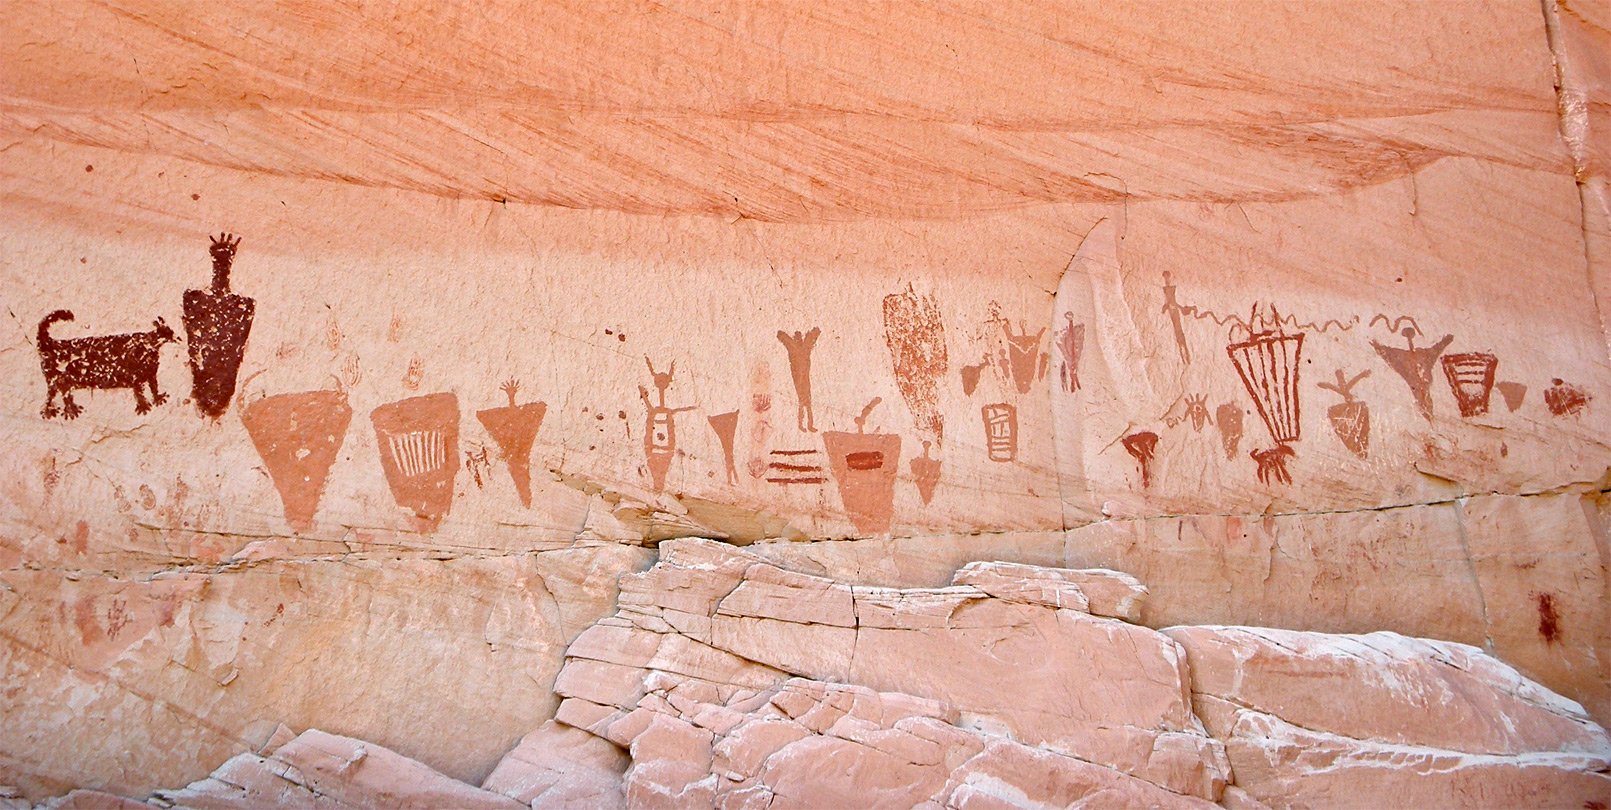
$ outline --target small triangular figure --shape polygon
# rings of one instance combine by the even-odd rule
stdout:
[[[932,500],[937,483],[940,477],[941,461],[931,458],[929,452],[931,441],[922,441],[923,456],[911,459],[910,467],[923,504],[928,505]]]
[[[477,417],[503,452],[516,490],[523,507],[530,507],[531,495],[529,462],[534,441],[546,413],[546,403],[533,402],[517,405],[515,400],[520,384],[515,380],[508,380],[500,388],[508,398],[509,405],[477,411]]]
[[[281,496],[285,518],[294,531],[299,533],[311,530],[328,473],[340,450],[352,416],[352,410],[343,394],[335,391],[310,391],[272,396],[251,402],[242,411],[242,422]]]

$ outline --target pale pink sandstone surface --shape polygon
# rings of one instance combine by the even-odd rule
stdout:
[[[188,806],[571,806],[1196,806],[1606,806],[1604,727],[1611,711],[1611,10],[1585,1],[1270,3],[388,3],[383,5],[11,2],[0,44],[0,448],[0,806],[111,807],[151,799]],[[231,341],[196,325],[192,303],[213,277],[208,236],[240,235],[227,286],[256,311],[216,417],[187,360]],[[72,392],[83,413],[68,420],[48,381],[83,384],[84,369],[41,368],[67,340],[154,331],[160,317],[175,339],[95,355],[126,371],[150,359],[163,400],[141,414],[129,388]],[[806,379],[788,340],[817,328]]]

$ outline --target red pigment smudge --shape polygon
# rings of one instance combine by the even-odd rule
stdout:
[[[1537,601],[1539,616],[1539,625],[1538,630],[1547,642],[1554,642],[1561,636],[1558,624],[1559,618],[1555,609],[1553,596],[1546,593],[1537,595]]]

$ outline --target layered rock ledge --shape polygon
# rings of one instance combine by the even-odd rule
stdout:
[[[622,577],[618,611],[585,630],[570,646],[553,691],[562,699],[555,718],[527,735],[477,788],[381,747],[311,729],[297,736],[283,726],[261,750],[233,757],[206,779],[138,801],[81,790],[44,805],[51,808],[443,807],[804,809],[835,807],[944,809],[1080,807],[1210,808],[1593,807],[1611,804],[1611,738],[1582,709],[1473,646],[1390,634],[1340,635],[1252,627],[1184,626],[1157,631],[1134,624],[1147,590],[1125,573],[986,562],[968,564],[945,587],[904,589],[861,586],[786,570],[749,551],[707,539],[662,542],[659,561],[648,571]]]

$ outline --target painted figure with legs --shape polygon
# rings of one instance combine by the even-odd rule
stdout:
[[[811,385],[811,354],[821,333],[820,328],[812,328],[809,332],[803,333],[797,330],[791,335],[781,330],[777,332],[777,336],[787,352],[792,380],[797,396],[797,419],[800,432],[815,432]]]
[[[644,357],[658,396],[658,402],[652,402],[646,388],[639,386],[640,396],[647,410],[645,436],[645,445],[647,460],[655,492],[663,492],[667,474],[676,450],[675,427],[674,417],[676,413],[694,410],[693,407],[670,408],[666,406],[666,392],[672,382],[675,371],[674,360],[665,374],[657,372],[649,359]]]

